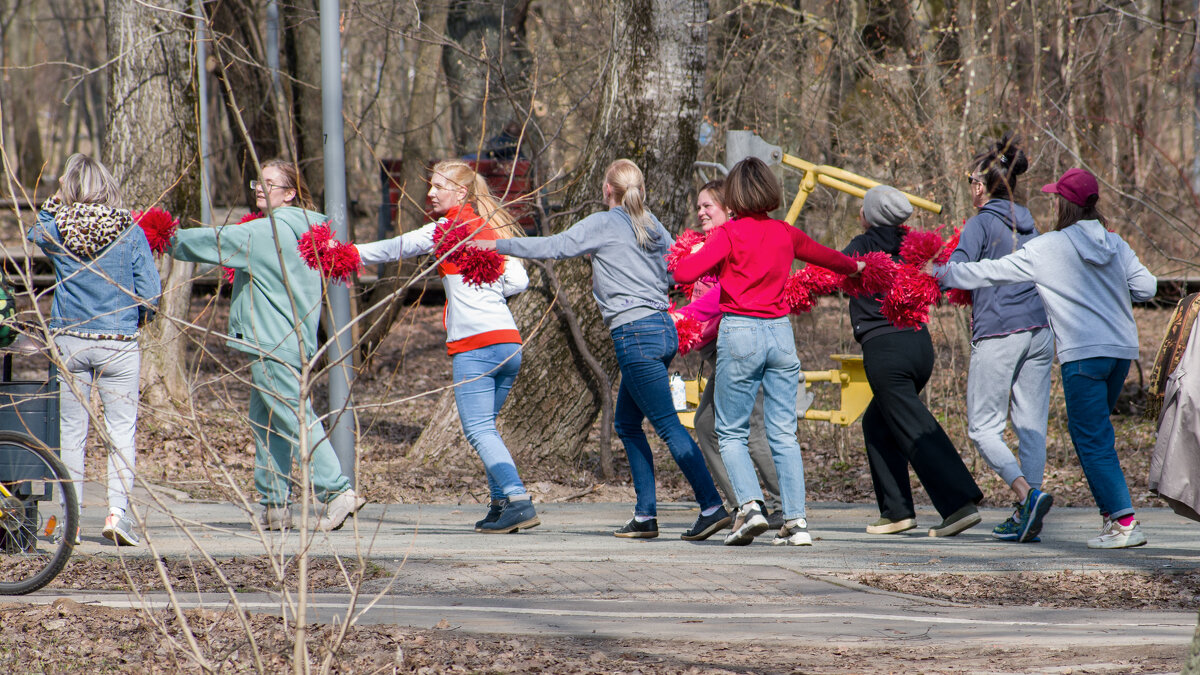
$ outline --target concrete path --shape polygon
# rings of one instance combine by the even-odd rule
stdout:
[[[1005,510],[985,509],[984,523],[955,538],[935,540],[924,531],[939,520],[931,508],[918,511],[923,527],[911,533],[884,537],[865,535],[864,525],[878,516],[870,505],[809,504],[809,524],[816,541],[813,547],[772,547],[769,534],[744,548],[722,546],[718,537],[705,542],[683,542],[678,536],[696,518],[696,509],[680,504],[660,504],[660,538],[640,541],[616,539],[609,533],[630,516],[629,504],[538,504],[542,527],[509,536],[479,535],[470,528],[485,510],[479,505],[369,505],[340,532],[314,535],[307,543],[314,556],[365,557],[396,574],[368,582],[355,611],[357,622],[580,637],[751,640],[800,644],[891,644],[908,641],[997,645],[1012,639],[1049,646],[1104,644],[1186,644],[1196,626],[1196,613],[973,606],[878,591],[833,577],[842,572],[965,574],[1034,571],[1191,571],[1200,569],[1200,525],[1160,508],[1139,511],[1150,545],[1121,551],[1091,551],[1084,542],[1099,531],[1100,519],[1093,509],[1057,508],[1049,514],[1040,544],[1019,545],[991,540],[989,529],[1009,515]],[[252,530],[250,514],[233,505],[190,502],[165,493],[159,506],[145,507],[147,545],[121,552],[135,556],[195,557],[199,549],[216,558],[296,553],[303,542],[297,531],[262,538]],[[350,599],[344,592],[311,595],[310,616],[323,621],[344,620]],[[85,507],[83,554],[115,551],[96,535],[105,512],[99,505]],[[280,613],[282,600],[266,593],[240,593],[239,602],[253,611]],[[74,600],[118,607],[143,604],[122,593],[72,593]],[[182,596],[181,605],[220,608],[230,603],[227,594]],[[46,590],[30,600],[47,603],[64,593]],[[166,594],[151,594],[150,604],[166,605]]]

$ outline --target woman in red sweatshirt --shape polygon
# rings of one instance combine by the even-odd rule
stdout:
[[[674,276],[679,283],[692,283],[712,269],[720,280],[722,319],[718,336],[716,378],[717,431],[721,454],[740,507],[725,545],[746,545],[769,527],[762,510],[763,497],[747,447],[750,414],[760,385],[763,389],[766,430],[778,475],[785,522],[772,543],[778,545],[811,545],[806,519],[803,462],[797,437],[796,399],[800,367],[783,289],[796,258],[847,275],[858,274],[864,264],[817,243],[800,230],[766,215],[780,205],[782,194],[779,182],[762,161],[751,157],[735,165],[726,180],[726,206],[739,217],[711,233],[703,247],[680,262]]]

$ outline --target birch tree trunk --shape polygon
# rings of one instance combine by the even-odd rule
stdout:
[[[191,9],[190,0],[160,0],[157,7],[120,0],[106,2],[107,46],[112,63],[109,69],[107,140],[102,157],[121,185],[127,205],[140,211],[158,205],[180,218],[182,225],[196,220],[199,209],[199,175],[197,141],[197,118],[192,51],[193,22],[187,16]],[[149,404],[157,408],[172,400],[185,400],[189,393],[183,366],[187,355],[180,320],[188,317],[193,265],[165,256],[158,261],[164,291],[159,303],[159,319],[142,330],[142,393]]]
[[[701,0],[612,1],[611,55],[583,161],[574,171],[578,178],[563,208],[576,214],[555,220],[554,229],[560,232],[589,213],[600,200],[603,173],[612,160],[625,157],[637,162],[646,176],[649,208],[673,231],[679,231],[691,210],[692,163],[696,160],[706,59],[708,5]],[[616,384],[617,366],[610,339],[591,295],[591,268],[585,259],[556,262],[555,271],[564,293],[556,298],[544,275],[530,264],[530,288],[509,302],[525,341],[521,373],[497,424],[520,468],[552,455],[577,455],[601,408],[601,388]],[[447,392],[436,407],[436,414],[411,451],[415,456],[439,457],[453,447],[464,448],[451,394]],[[587,349],[601,364],[609,382],[597,382],[571,337],[568,328],[550,306],[553,301],[570,303],[578,317]]]

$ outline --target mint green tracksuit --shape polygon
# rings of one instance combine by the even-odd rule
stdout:
[[[264,506],[286,506],[289,480],[299,438],[298,412],[302,405],[307,420],[312,484],[317,497],[325,503],[351,486],[308,398],[301,405],[299,372],[303,360],[311,358],[315,351],[323,288],[319,273],[306,267],[297,250],[297,242],[310,226],[328,220],[324,215],[295,207],[274,209],[274,224],[266,217],[236,225],[182,229],[174,237],[171,253],[176,259],[222,265],[235,270],[230,311],[228,347],[251,354],[252,389],[249,414],[256,445],[255,484]]]

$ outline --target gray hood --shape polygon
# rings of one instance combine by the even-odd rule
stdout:
[[[1108,232],[1100,222],[1095,220],[1082,220],[1073,224],[1062,231],[1068,238],[1084,261],[1093,265],[1102,266],[1108,264],[1117,253],[1115,246],[1108,239]]]

